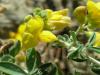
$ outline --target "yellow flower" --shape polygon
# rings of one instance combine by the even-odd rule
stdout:
[[[28,32],[34,34],[38,33],[39,32],[43,29],[43,25],[44,25],[43,19],[38,16],[34,16],[36,17],[32,17],[27,23],[26,21],[26,32]]]
[[[57,40],[57,38],[52,32],[48,31],[42,31],[39,35],[39,37],[40,41],[45,42],[52,42]]]
[[[25,24],[26,24],[26,29],[25,29],[23,34],[22,35],[22,46],[23,50],[27,50],[27,49],[35,46],[40,42],[38,41],[47,42],[52,42],[56,40],[57,38],[53,33],[49,31],[45,31],[43,30],[45,25],[44,26],[44,22],[42,18],[38,16],[33,16],[35,17],[31,17]]]
[[[100,32],[94,32],[96,33],[96,37],[94,45],[94,47],[100,47]],[[92,32],[87,32],[86,34],[88,37],[92,35],[94,33]]]
[[[96,34],[96,38],[95,45],[93,46],[97,47],[100,47],[100,33],[98,31]]]
[[[89,0],[88,0],[87,5],[88,14],[89,22],[91,23],[91,27],[94,28],[94,27],[98,28],[99,27],[100,29],[100,2],[94,3],[93,1]]]
[[[47,21],[47,25],[50,29],[55,30],[60,30],[70,25],[71,21],[70,17],[66,16],[68,15],[68,9],[64,9],[62,10],[56,11],[46,10],[48,19]]]
[[[30,33],[25,32],[23,33],[22,42],[22,46],[23,50],[25,50],[29,48],[33,47],[37,45],[39,41],[38,38]]]
[[[48,10],[44,10],[47,11],[47,18],[48,18],[46,22],[45,23],[44,18],[41,18],[41,17],[37,15],[31,16],[27,16],[26,19],[25,23],[20,26],[19,27],[17,33],[15,35],[15,39],[20,40],[22,44],[22,48],[23,50],[27,50],[27,49],[35,46],[40,42],[42,42],[40,41],[48,43],[58,40],[56,36],[50,31],[47,29],[46,31],[45,26],[49,25],[52,29],[57,30],[63,29],[64,28],[70,24],[71,19],[67,16],[67,11],[69,10],[65,9],[57,11],[54,12],[54,11],[47,9]]]

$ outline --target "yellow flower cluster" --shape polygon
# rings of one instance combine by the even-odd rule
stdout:
[[[65,28],[65,27],[69,25],[67,24],[70,24],[70,20],[71,21],[69,17],[65,16],[67,15],[67,9],[62,10],[53,12],[54,11],[47,9],[49,10],[45,10],[47,14],[47,20],[45,24],[43,17],[42,19],[39,15],[30,16],[32,15],[28,16],[27,15],[25,19],[27,20],[27,21],[19,26],[18,30],[16,34],[10,33],[11,36],[14,36],[14,39],[20,40],[22,44],[22,48],[25,50],[31,47],[33,47],[37,45],[40,41],[49,43],[50,42],[56,41],[57,39],[57,37],[49,30],[45,29],[45,26],[47,26],[51,29],[52,28],[53,30],[57,30]]]
[[[22,44],[23,49],[25,49],[36,46],[39,42],[39,41],[48,42],[52,42],[56,40],[57,40],[57,38],[53,33],[49,31],[43,30],[44,24],[44,23],[41,17],[37,16],[33,16],[35,17],[31,17],[31,19],[29,19],[29,21],[25,23],[23,27],[23,31],[19,32],[20,34],[22,32],[23,32],[21,36],[22,40],[21,38]],[[19,28],[19,31],[21,31],[20,30],[22,26],[22,24]]]
[[[94,3],[92,0],[88,0],[87,5],[88,14],[89,22],[91,23],[91,27],[95,28],[94,27],[100,28],[100,2]]]

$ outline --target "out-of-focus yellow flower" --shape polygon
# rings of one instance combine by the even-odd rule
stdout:
[[[59,30],[64,28],[70,25],[71,21],[70,17],[66,16],[68,15],[68,9],[62,9],[64,10],[54,11],[50,10],[46,10],[48,19],[47,24],[50,29],[55,30]]]
[[[57,40],[57,38],[52,32],[48,31],[42,31],[39,35],[39,39],[43,42],[52,42],[56,40]]]
[[[100,2],[95,3],[91,0],[88,0],[87,5],[88,15],[89,21],[91,24],[91,26],[89,27],[96,28],[94,27],[98,28],[99,27],[100,29]]]
[[[100,32],[97,32],[96,34],[96,38],[95,45],[96,47],[100,47]]]
[[[74,11],[74,13],[73,13],[76,18],[80,24],[83,24],[85,22],[85,18],[87,14],[87,11],[85,6],[81,6],[77,7]]]
[[[100,47],[100,32],[94,32],[96,33],[96,37],[94,45],[94,47]],[[94,33],[92,32],[86,32],[86,35],[89,37]]]

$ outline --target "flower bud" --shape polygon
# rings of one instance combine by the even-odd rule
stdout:
[[[77,19],[80,24],[83,24],[85,22],[85,18],[87,14],[87,11],[85,6],[81,6],[77,7],[74,11],[74,15]]]
[[[57,40],[57,38],[52,32],[48,31],[42,31],[39,35],[39,37],[40,41],[45,42],[52,42]]]

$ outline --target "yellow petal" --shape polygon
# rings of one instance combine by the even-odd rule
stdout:
[[[22,35],[18,33],[17,33],[15,37],[16,40],[18,40],[22,41]]]
[[[57,38],[52,32],[48,31],[42,31],[39,35],[39,37],[40,41],[45,42],[52,42],[57,40]]]
[[[66,16],[68,15],[68,9],[64,9],[60,10],[53,12],[53,15],[58,15],[56,14]]]
[[[48,9],[45,10],[47,14],[48,19],[49,18],[50,18],[53,12],[52,10]]]
[[[38,16],[32,18],[26,23],[27,27],[26,25],[26,31],[30,33],[35,34],[39,32],[43,29],[44,24],[42,18],[41,18]]]
[[[23,49],[26,50],[29,48],[36,46],[38,43],[37,37],[33,36],[32,34],[24,32],[26,33],[23,34],[22,45]]]
[[[18,33],[22,34],[25,30],[26,28],[26,26],[24,22],[23,24],[19,25],[18,29]]]
[[[48,21],[48,24],[51,28],[52,29],[56,30],[60,30],[70,25],[71,21],[71,19],[69,17],[60,15],[56,15],[52,16]]]
[[[98,2],[97,4],[96,2],[96,6],[100,11],[100,2]]]

